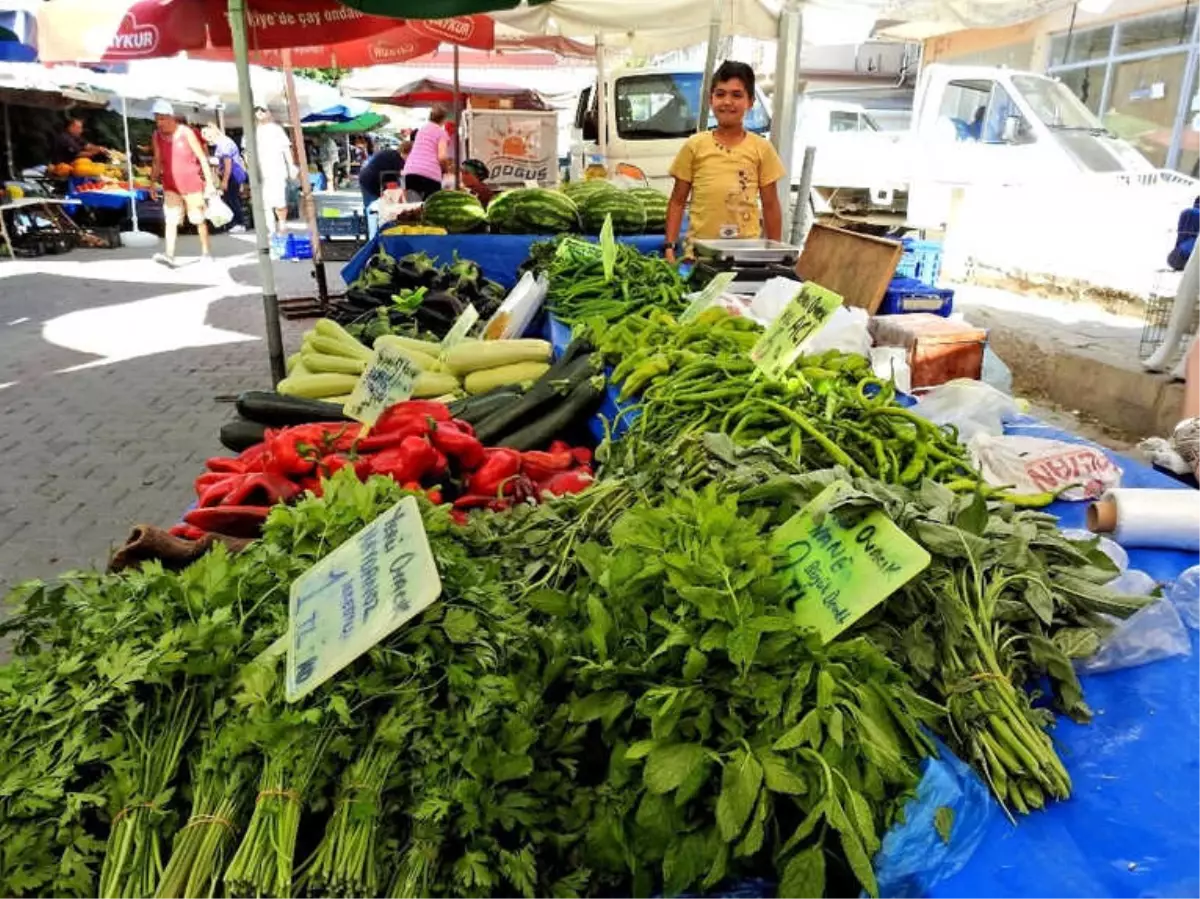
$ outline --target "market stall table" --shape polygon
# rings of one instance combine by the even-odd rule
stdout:
[[[15,256],[11,235],[5,218],[7,214],[24,210],[40,210],[47,219],[61,225],[59,217],[62,213],[62,207],[72,207],[78,205],[78,201],[46,197],[26,197],[0,203],[0,247],[6,248],[10,259]]]
[[[434,258],[438,264],[452,262],[455,252],[461,258],[474,260],[481,268],[484,276],[510,289],[516,282],[518,269],[528,256],[530,247],[537,241],[554,239],[548,235],[452,234],[444,235],[395,235],[377,234],[340,270],[346,284],[356,279],[366,263],[380,246],[394,257],[423,252]],[[620,242],[630,244],[643,253],[654,253],[661,250],[664,240],[663,234],[617,238]],[[582,239],[595,241],[594,236]]]
[[[1019,818],[1014,828],[977,779],[955,782],[943,768],[921,788],[947,787],[924,801],[932,807],[974,801],[973,812],[960,809],[947,847],[928,826],[928,818],[911,817],[917,830],[898,829],[885,840],[883,852],[904,852],[895,868],[879,870],[882,895],[936,896],[1171,896],[1200,894],[1200,828],[1197,816],[1200,799],[1197,770],[1200,765],[1200,677],[1197,632],[1189,629],[1191,655],[1081,678],[1086,699],[1096,716],[1083,726],[1061,717],[1052,734],[1074,783],[1071,799]],[[1200,561],[1200,555],[1173,550],[1129,549],[1129,564],[1166,584]],[[1108,452],[1123,471],[1122,487],[1185,489],[1179,483],[1134,460]],[[1006,427],[1006,433],[1083,443],[1088,441],[1025,416]],[[1058,502],[1049,507],[1065,528],[1083,528],[1087,503]]]
[[[74,190],[68,193],[68,198],[78,202],[87,208],[106,209],[120,209],[128,206],[131,199],[137,202],[144,202],[150,198],[150,191],[144,188],[130,189],[110,189],[88,190],[84,191]]]

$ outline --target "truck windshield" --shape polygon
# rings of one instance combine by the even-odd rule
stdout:
[[[1028,102],[1034,113],[1051,130],[1087,131],[1099,134],[1106,133],[1106,129],[1087,107],[1063,84],[1048,78],[1030,75],[1012,75],[1012,81],[1014,86]]]
[[[702,73],[652,73],[617,78],[615,86],[615,106],[618,137],[627,140],[668,139],[688,137],[696,131],[702,80]],[[745,118],[746,130],[766,134],[771,123],[759,97]],[[715,127],[715,120],[705,103],[703,107],[708,114],[708,127]]]

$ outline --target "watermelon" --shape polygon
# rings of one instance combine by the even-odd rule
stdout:
[[[626,191],[614,190],[600,192],[586,198],[581,205],[581,212],[585,233],[598,235],[607,215],[611,215],[615,234],[639,234],[645,231],[647,220],[647,215],[641,201]]]
[[[466,191],[454,190],[440,190],[425,200],[423,208],[423,221],[427,224],[443,228],[450,233],[462,233],[475,230],[487,220],[487,215],[480,201],[472,194]]]
[[[569,182],[561,187],[561,192],[570,198],[581,207],[587,199],[599,193],[609,191],[616,191],[618,188],[610,182],[598,179],[575,182]]]
[[[511,191],[494,200],[488,213],[489,223],[494,231],[533,234],[555,234],[578,231],[580,227],[579,211],[575,203],[567,196],[559,192],[541,188],[525,188]],[[497,210],[498,201],[501,205]]]
[[[668,202],[668,197],[661,192],[652,188],[634,188],[627,192],[640,201],[645,211],[647,220],[645,228],[646,233],[655,234],[665,231]]]

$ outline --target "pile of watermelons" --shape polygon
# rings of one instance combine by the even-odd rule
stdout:
[[[661,191],[646,187],[624,190],[607,181],[591,180],[568,183],[560,190],[535,187],[510,190],[496,196],[485,210],[476,197],[466,191],[441,190],[425,201],[424,220],[426,224],[442,227],[449,233],[466,233],[486,229],[493,233],[553,235],[567,233],[599,234],[607,215],[612,217],[614,233],[622,235],[664,233],[668,199]]]

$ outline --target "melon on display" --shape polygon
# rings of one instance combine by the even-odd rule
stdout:
[[[601,191],[587,197],[580,204],[585,234],[599,234],[606,216],[611,216],[614,234],[631,235],[645,233],[647,221],[646,211],[641,201],[629,192],[614,189],[610,191]]]
[[[425,201],[422,212],[424,223],[443,228],[449,233],[463,233],[475,230],[487,221],[487,214],[479,200],[472,194],[466,191],[452,190],[442,190],[433,194]]]

